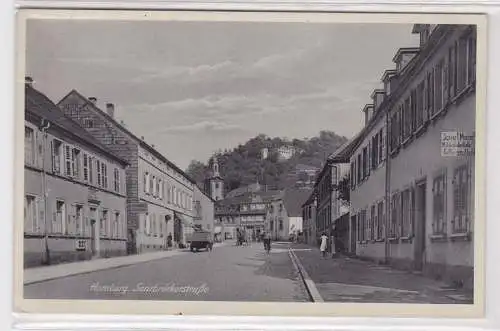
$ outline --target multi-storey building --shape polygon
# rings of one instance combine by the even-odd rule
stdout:
[[[167,244],[167,238],[172,235],[174,245],[182,246],[186,244],[186,236],[193,231],[193,198],[195,182],[151,145],[146,143],[143,138],[139,138],[120,123],[115,120],[113,104],[108,103],[104,112],[97,105],[96,98],[85,98],[74,89],[58,103],[65,114],[79,123],[93,136],[109,149],[127,161],[130,165],[126,171],[127,194],[128,252],[133,253],[164,249]]]
[[[238,229],[244,230],[253,237],[258,238],[265,229],[267,212],[271,202],[275,195],[279,193],[275,191],[260,191],[258,192],[245,192],[233,197],[222,200],[216,202],[215,210],[217,225],[223,232],[223,239],[236,239],[236,234]]]
[[[25,185],[24,208],[24,263],[26,267],[44,264],[50,264],[88,259],[95,257],[126,255],[126,196],[125,173],[127,162],[105,147],[74,121],[63,114],[59,108],[42,93],[33,88],[31,78],[27,78],[25,90],[25,131],[24,150],[25,162],[24,181]]]
[[[215,214],[214,205],[215,201],[197,186],[195,186],[194,189],[194,224],[203,230],[208,231],[214,234],[215,224],[214,217],[215,219]]]
[[[311,245],[318,245],[317,239],[318,237],[316,227],[316,200],[315,193],[313,190],[310,195],[306,201],[302,206],[303,229],[304,235],[304,240],[306,244]]]
[[[350,158],[352,181],[351,199],[352,209],[351,215],[355,221],[357,236],[357,254],[376,259],[383,259],[398,266],[419,271],[469,287],[473,286],[473,214],[475,109],[476,33],[474,26],[456,25],[415,25],[413,33],[420,33],[420,48],[400,49],[395,56],[396,68],[385,75],[383,98],[374,101],[374,112],[368,116],[367,123],[357,138],[352,141],[353,151]]]

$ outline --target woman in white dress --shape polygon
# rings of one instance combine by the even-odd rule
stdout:
[[[324,257],[325,259],[326,255],[327,243],[328,238],[325,233],[322,233],[321,239],[320,250],[323,258]]]

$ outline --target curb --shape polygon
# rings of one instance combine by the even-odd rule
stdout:
[[[324,302],[324,301],[316,287],[314,281],[310,277],[305,269],[302,265],[300,261],[291,248],[289,248],[289,255],[292,262],[294,266],[298,272],[301,279],[312,302]]]

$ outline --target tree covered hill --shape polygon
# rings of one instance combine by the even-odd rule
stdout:
[[[311,138],[289,140],[277,137],[272,138],[262,134],[250,139],[245,143],[238,146],[232,150],[219,151],[216,155],[219,162],[221,175],[225,182],[225,193],[240,187],[250,185],[257,181],[274,189],[283,189],[293,185],[293,181],[290,181],[290,173],[294,172],[297,165],[303,165],[321,168],[327,156],[347,141],[347,138],[328,131],[321,131],[318,136]],[[203,162],[194,159],[185,172],[201,185],[210,173],[209,160]],[[278,148],[284,146],[292,146],[300,151],[288,160],[279,160]],[[268,159],[262,159],[262,151],[266,147],[269,151]]]

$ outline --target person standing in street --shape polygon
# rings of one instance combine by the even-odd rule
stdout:
[[[322,235],[320,239],[321,240],[320,249],[321,253],[323,258],[327,258],[326,257],[327,244],[328,238],[325,233],[322,233]]]

